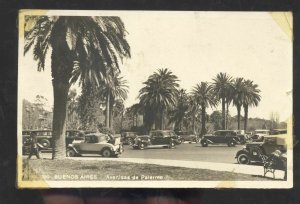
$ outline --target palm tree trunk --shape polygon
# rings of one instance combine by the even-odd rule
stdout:
[[[244,108],[244,129],[246,132],[247,128],[248,116],[248,105],[245,105]]]
[[[52,159],[64,159],[66,156],[66,148],[65,137],[66,125],[67,103],[67,99],[68,95],[69,85],[68,83],[57,82],[53,82],[54,103],[53,116],[53,122],[52,126],[53,134],[52,138],[53,142],[52,155]]]
[[[110,106],[110,95],[108,94],[106,98],[106,115],[105,119],[106,127],[109,128],[109,122],[110,110],[109,112]]]
[[[193,115],[192,118],[192,124],[193,132],[195,135],[196,130],[195,132],[195,115]]]
[[[222,129],[225,130],[226,126],[225,128],[226,122],[225,116],[226,118],[225,109],[225,98],[222,98]]]
[[[238,105],[237,108],[237,118],[238,126],[238,130],[240,130],[240,118],[241,106]]]
[[[227,101],[226,106],[226,123],[225,121],[226,128],[225,126],[226,130],[228,129],[228,125],[229,113],[229,104]]]
[[[112,100],[109,105],[110,106],[109,111],[109,128],[112,129],[113,125],[113,105]]]
[[[203,136],[206,132],[205,123],[206,125],[206,113],[205,106],[202,106],[201,109],[201,136]]]
[[[160,127],[162,131],[164,128],[164,114],[162,109],[161,114],[161,118],[160,123],[161,121]]]

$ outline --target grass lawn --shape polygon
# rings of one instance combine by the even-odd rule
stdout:
[[[48,159],[36,160],[31,160],[23,159],[23,180],[38,180],[42,179],[51,180],[102,180],[110,181],[108,180],[183,180],[206,181],[236,180],[251,181],[271,180],[267,178],[237,173],[215,171],[211,170],[164,166],[159,165],[130,163],[115,161],[84,161],[67,159],[63,160],[52,160]]]

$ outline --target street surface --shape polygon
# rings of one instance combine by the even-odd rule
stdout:
[[[124,151],[120,157],[123,158],[136,158],[159,159],[173,160],[194,161],[217,162],[224,163],[237,163],[235,156],[238,150],[242,149],[242,145],[238,145],[234,147],[228,147],[226,144],[222,145],[210,145],[207,147],[202,147],[201,144],[191,143],[192,144],[187,143],[183,143],[178,145],[173,149],[163,148],[150,149],[138,150],[133,149],[130,145],[124,145]]]
[[[191,143],[183,143],[177,146],[173,149],[161,148],[138,150],[133,149],[130,145],[124,145],[124,152],[118,157],[123,158],[134,158],[157,159],[175,160],[190,161],[215,162],[220,163],[228,163],[233,164],[237,163],[235,156],[238,150],[242,149],[242,145],[238,145],[234,147],[228,147],[226,144],[222,145],[210,145],[207,147],[202,147],[201,144]],[[42,152],[42,158],[51,158],[51,153]],[[85,157],[94,158],[101,157],[100,155],[82,155]],[[35,158],[35,156],[32,157]]]

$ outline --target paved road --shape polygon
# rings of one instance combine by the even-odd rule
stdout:
[[[236,152],[242,148],[242,146],[238,145],[234,147],[229,147],[226,145],[210,145],[207,147],[202,147],[201,144],[191,143],[192,144],[186,143],[178,145],[173,149],[163,148],[150,149],[138,150],[133,149],[130,145],[124,145],[124,151],[120,157],[121,158],[136,158],[159,159],[173,160],[192,161],[213,162],[234,164],[237,163],[235,158]],[[51,153],[44,152],[42,158],[51,158]],[[85,157],[94,158],[101,157],[100,155],[84,155]]]
[[[207,147],[202,147],[201,144],[191,143],[184,143],[177,146],[173,149],[168,149],[160,148],[154,149],[136,150],[132,149],[129,145],[124,145],[124,151],[120,157],[123,158],[137,158],[160,159],[176,160],[193,161],[203,161],[210,162],[231,163],[237,163],[235,157],[237,151],[243,148],[240,144],[235,147],[229,147],[226,145],[211,145]]]

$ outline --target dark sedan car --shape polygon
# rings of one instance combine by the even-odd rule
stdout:
[[[197,135],[194,134],[187,131],[177,131],[175,132],[179,137],[180,135],[181,142],[186,142],[184,141],[193,142],[197,142],[198,140],[198,139]]]
[[[201,140],[201,144],[203,147],[207,147],[209,143],[210,144],[226,144],[230,147],[235,146],[235,145],[240,143],[239,138],[236,132],[231,130],[219,130],[217,131],[216,131],[212,134],[204,135],[202,139]]]
[[[170,132],[168,131],[151,131],[150,134],[151,135],[137,136],[134,142],[133,147],[135,149],[156,148],[174,148],[178,141],[175,140]]]

